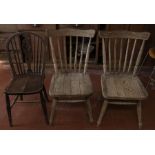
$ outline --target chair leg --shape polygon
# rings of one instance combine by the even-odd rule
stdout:
[[[97,126],[99,126],[101,123],[102,119],[104,115],[108,105],[108,101],[106,99],[103,103],[99,117],[97,122]]]
[[[87,110],[89,118],[90,123],[94,122],[93,121],[92,110],[90,102],[90,100],[89,98],[86,102],[87,108]]]
[[[56,105],[56,101],[57,100],[53,99],[51,110],[50,120],[50,124],[54,123],[53,122],[55,110]]]
[[[23,101],[23,95],[20,95],[20,100]]]
[[[46,123],[49,124],[48,116],[46,104],[44,99],[43,94],[44,93],[40,92],[40,97],[41,103],[43,110],[45,118]]]
[[[13,126],[12,121],[11,108],[10,103],[10,99],[8,94],[5,94],[6,102],[6,107],[9,121],[10,128],[11,127]]]
[[[142,112],[141,103],[140,100],[137,104],[137,109],[138,121],[139,129],[143,128],[142,127]]]
[[[43,86],[43,91],[46,101],[49,102],[48,96],[44,85]]]

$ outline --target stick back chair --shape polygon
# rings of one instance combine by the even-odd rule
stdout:
[[[66,29],[61,29],[59,30],[53,31],[49,31],[48,33],[50,46],[51,48],[51,54],[53,62],[54,68],[54,74],[52,78],[50,86],[49,93],[53,98],[52,109],[51,108],[50,124],[54,123],[53,122],[54,115],[56,104],[56,103],[61,102],[73,102],[71,103],[80,102],[85,102],[87,106],[89,119],[91,123],[93,120],[92,113],[90,101],[89,99],[93,92],[92,87],[91,81],[89,76],[86,72],[89,58],[89,50],[91,43],[91,41],[95,34],[95,30],[88,30]]]
[[[141,32],[119,31],[109,31],[105,32],[100,30],[99,35],[99,36],[102,40],[103,65],[103,73],[101,77],[101,81],[102,93],[104,100],[99,117],[97,123],[98,127],[100,125],[103,117],[107,108],[108,104],[131,105],[137,105],[137,111],[139,128],[143,127],[142,126],[141,102],[141,101],[145,99],[146,99],[148,95],[146,90],[137,75],[137,72],[140,66],[142,57],[143,50],[145,42],[145,41],[149,39],[150,33],[146,32]]]
[[[13,126],[12,121],[11,110],[14,105],[20,96],[21,99],[23,99],[23,95],[38,94],[36,93],[40,94],[40,99],[43,110],[45,117],[46,122],[48,123],[48,118],[46,106],[46,100],[49,100],[48,99],[44,85],[45,71],[45,53],[47,49],[47,46],[45,41],[38,35],[34,33],[30,32],[17,32],[8,39],[6,47],[7,49],[9,61],[11,68],[13,77],[10,83],[6,89],[5,92],[6,101],[6,105],[9,121],[10,126]],[[16,96],[12,104],[11,105],[10,99],[10,95]]]

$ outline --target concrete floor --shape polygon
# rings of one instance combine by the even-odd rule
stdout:
[[[90,73],[93,84],[94,90],[94,94],[91,98],[91,103],[93,110],[94,123],[90,124],[87,117],[84,103],[69,104],[67,103],[59,103],[56,109],[56,113],[53,126],[47,125],[44,120],[44,116],[39,102],[33,103],[16,103],[12,110],[12,114],[14,127],[9,127],[5,104],[5,98],[3,93],[5,88],[9,82],[11,78],[11,74],[9,66],[3,61],[0,61],[0,129],[8,130],[13,129],[19,130],[24,129],[44,129],[49,130],[57,129],[62,130],[62,129],[66,130],[75,129],[87,129],[98,130],[103,129],[112,130],[123,129],[138,130],[138,123],[137,119],[136,106],[127,106],[109,105],[107,112],[100,127],[96,127],[96,122],[99,114],[102,103],[101,91],[100,82],[100,71],[91,70]],[[154,96],[155,91],[149,90],[149,95],[148,99],[143,102],[143,129],[155,129],[155,94]],[[48,90],[51,77],[51,73],[47,71],[45,82],[46,89],[48,93]],[[39,99],[39,96],[35,95],[33,96],[28,96],[24,97],[24,100],[34,100]],[[47,105],[49,115],[50,115],[51,105],[51,97],[50,101]]]

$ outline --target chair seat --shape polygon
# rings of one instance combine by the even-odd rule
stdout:
[[[20,77],[12,80],[10,84],[6,89],[6,92],[10,94],[21,94],[34,93],[40,91],[42,88],[43,87],[42,76],[36,75],[25,75],[27,76]]]
[[[81,98],[90,96],[93,93],[91,81],[89,75],[81,73],[57,73],[59,74],[54,74],[52,78],[49,91],[49,95],[50,95],[57,98],[66,99],[66,98],[73,99],[77,98],[79,99]]]
[[[148,95],[148,94],[142,83],[138,77],[136,76],[131,75],[127,75],[119,74],[121,75],[116,74],[112,74],[110,75],[102,75],[101,78],[102,89],[102,93],[104,97],[104,98],[109,99],[129,100],[141,100],[145,99]]]

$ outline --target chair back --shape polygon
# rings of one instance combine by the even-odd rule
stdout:
[[[60,29],[58,30],[49,30],[48,33],[49,41],[51,49],[51,54],[53,62],[55,72],[86,72],[89,57],[91,41],[95,34],[95,30],[88,30],[68,29]]]
[[[144,47],[145,41],[149,39],[150,33],[148,32],[141,32],[121,31],[100,31],[99,34],[99,36],[102,40],[102,44],[103,64],[103,69],[104,73],[127,73],[135,75],[136,74],[141,61],[142,56]]]
[[[47,47],[46,43],[43,38],[36,34],[31,32],[17,32],[8,39],[6,46],[8,53],[9,60],[13,74],[15,77],[20,76],[22,76],[26,74],[33,74],[42,75],[44,74],[45,66],[45,52],[46,54]]]

